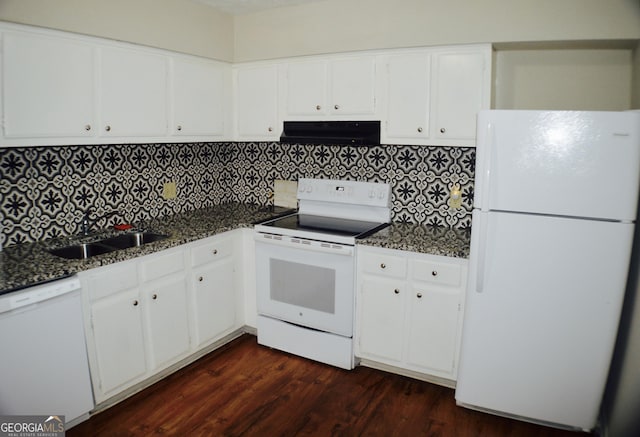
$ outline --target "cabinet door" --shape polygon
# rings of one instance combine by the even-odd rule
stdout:
[[[268,66],[239,68],[236,72],[237,132],[238,140],[278,140],[281,129],[278,120],[278,65],[269,65]]]
[[[404,293],[403,282],[395,281],[373,276],[365,278],[361,283],[360,298],[360,333],[359,346],[362,355],[400,362],[402,358],[404,314]]]
[[[432,137],[439,139],[449,139],[470,140],[475,144],[476,124],[476,117],[480,109],[488,108],[489,101],[488,90],[489,79],[485,77],[485,71],[489,69],[486,65],[489,61],[483,51],[471,51],[467,52],[434,53],[433,64],[434,70],[432,118]]]
[[[167,134],[167,58],[142,51],[106,47],[101,49],[101,78],[100,82],[101,118],[100,134],[106,136],[163,136]]]
[[[145,304],[147,311],[150,336],[150,345],[154,369],[165,367],[188,352],[190,347],[189,336],[186,281],[183,274],[177,274],[160,279],[152,284],[145,285]]]
[[[2,70],[3,74],[4,136],[8,138],[33,137],[80,137],[93,136],[95,131],[94,112],[94,49],[90,46],[75,41],[49,36],[8,32],[4,34]]]
[[[145,355],[142,315],[142,304],[138,290],[131,290],[109,296],[93,303],[91,307],[91,318],[93,330],[93,338],[96,352],[99,377],[99,386],[102,393],[96,393],[96,402],[108,398],[105,395],[117,388],[123,389],[132,382],[146,373],[147,367]]]
[[[359,57],[336,60],[331,63],[331,88],[329,106],[329,110],[331,114],[338,115],[370,115],[375,113],[375,57]]]
[[[429,136],[430,84],[430,55],[426,53],[409,54],[390,56],[387,63],[387,87],[387,117],[385,127],[385,133],[388,143],[404,142],[408,139],[415,139],[426,140]]]
[[[328,63],[325,61],[313,61],[309,62],[298,62],[290,63],[287,67],[287,82],[286,111],[287,115],[322,115],[327,113],[327,85]]]
[[[406,358],[407,364],[423,369],[430,374],[434,370],[447,373],[453,372],[455,364],[455,358],[457,343],[458,322],[460,313],[460,290],[455,288],[447,288],[424,284],[413,284],[409,298],[407,312],[409,318],[408,341]]]
[[[234,328],[236,323],[236,302],[235,298],[233,257],[228,257],[218,262],[205,265],[195,270],[193,279],[195,299],[195,308],[196,342],[198,347],[217,339]]]
[[[173,121],[172,132],[177,135],[197,135],[220,136],[224,135],[225,87],[225,67],[214,62],[181,59],[177,58],[173,63]]]

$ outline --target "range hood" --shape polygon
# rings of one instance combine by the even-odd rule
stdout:
[[[315,144],[371,145],[380,145],[380,121],[284,121],[284,128],[279,142],[286,143]]]

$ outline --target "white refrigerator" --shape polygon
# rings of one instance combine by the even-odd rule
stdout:
[[[640,112],[527,111],[488,110],[479,113],[476,158],[476,175],[469,273],[460,362],[455,396],[458,405],[557,427],[589,430],[595,426],[612,356],[626,284],[637,210],[640,164]]]

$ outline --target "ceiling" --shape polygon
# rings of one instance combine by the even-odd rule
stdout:
[[[194,0],[230,14],[235,15],[246,14],[284,6],[315,2],[324,0]]]

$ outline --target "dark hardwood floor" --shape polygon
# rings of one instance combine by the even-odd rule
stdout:
[[[197,436],[437,436],[584,437],[588,434],[558,430],[481,413],[456,406],[452,389],[364,367],[346,371],[257,345],[255,336],[245,335],[139,393],[67,431],[67,436],[139,436],[162,435]]]

